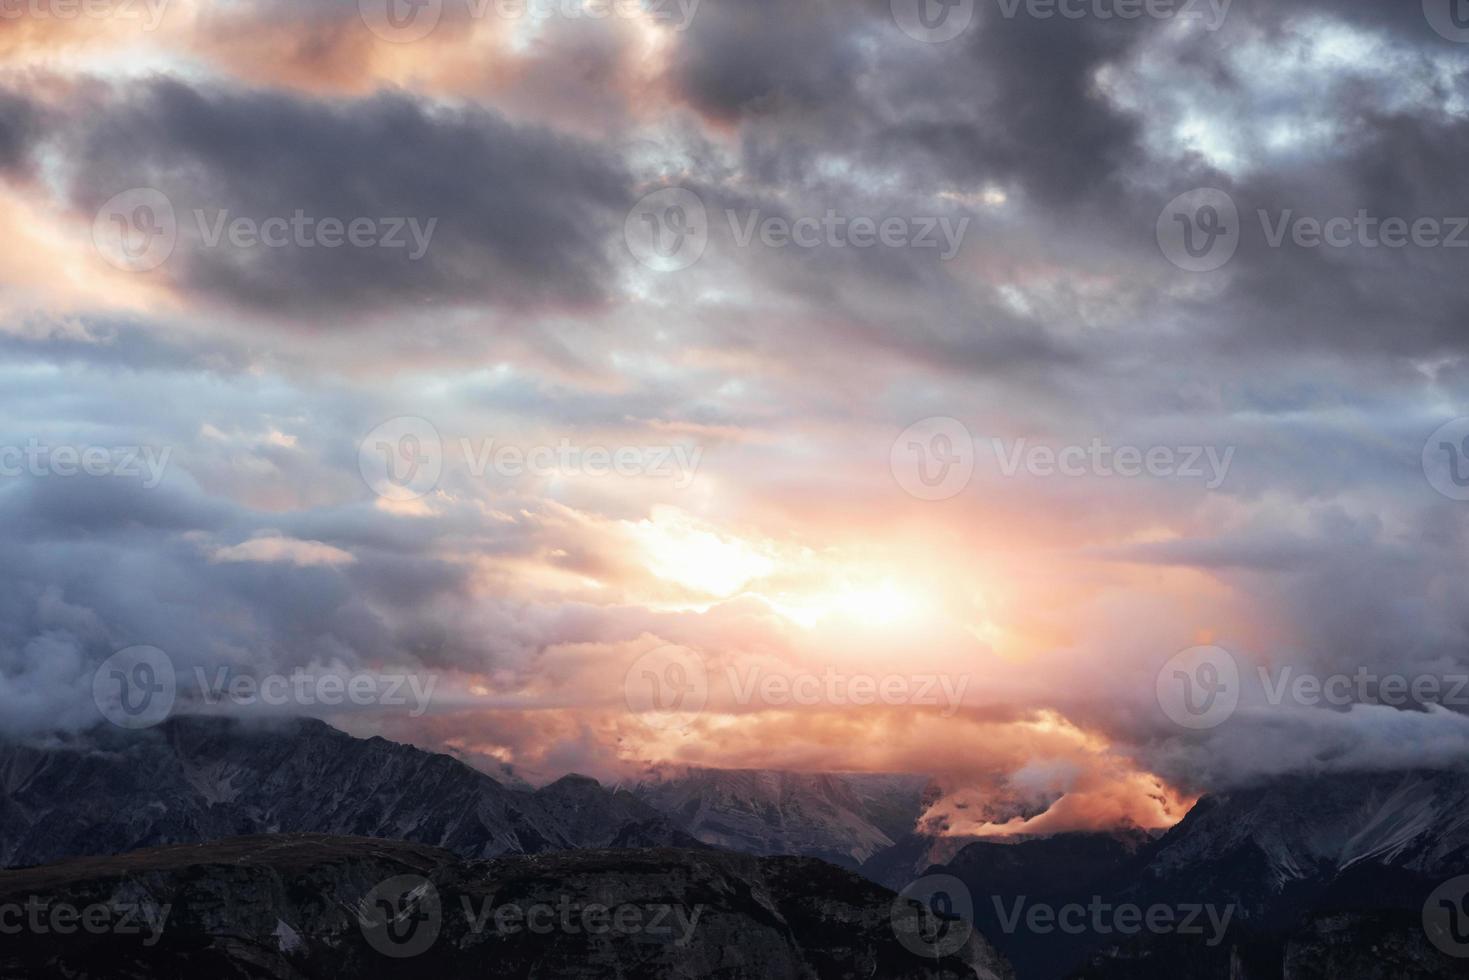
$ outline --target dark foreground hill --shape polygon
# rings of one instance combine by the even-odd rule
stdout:
[[[776,980],[875,977],[891,980],[1008,980],[1008,967],[977,932],[947,956],[920,955],[903,932],[931,933],[927,911],[913,904],[894,919],[895,895],[845,870],[808,858],[761,858],[704,850],[596,850],[468,862],[438,847],[373,839],[296,834],[237,838],[0,872],[0,920],[22,925],[0,944],[0,975],[10,980],[120,980],[197,977],[219,980],[377,980],[383,978],[705,978]]]

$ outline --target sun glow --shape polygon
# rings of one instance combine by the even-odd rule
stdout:
[[[632,536],[642,550],[642,564],[656,577],[708,596],[724,598],[737,594],[751,580],[771,573],[774,563],[758,549],[735,537],[720,533],[677,508],[661,506],[654,508],[650,518],[631,526]]]
[[[942,601],[924,582],[896,571],[903,566],[893,555],[853,554],[838,548],[816,550],[763,538],[740,537],[673,506],[654,507],[648,519],[625,525],[639,552],[639,563],[658,580],[688,591],[687,604],[669,603],[666,595],[658,600],[664,608],[707,608],[716,602],[742,597],[759,599],[785,619],[810,630],[823,626],[874,628],[923,625],[943,617]]]
[[[770,605],[785,617],[809,629],[826,622],[837,621],[873,627],[883,627],[915,622],[929,611],[929,604],[923,596],[888,579],[876,582],[847,584],[829,592],[816,591],[805,595],[788,593],[766,599]]]

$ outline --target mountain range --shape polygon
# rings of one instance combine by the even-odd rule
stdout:
[[[1430,937],[1423,918],[1434,890],[1469,872],[1469,772],[1454,770],[1290,776],[1203,797],[1180,823],[1162,835],[1134,829],[1023,840],[932,839],[913,830],[935,791],[927,776],[778,773],[758,770],[681,769],[612,790],[585,776],[567,776],[538,789],[499,780],[450,757],[376,738],[356,739],[315,720],[255,726],[221,719],[174,718],[149,731],[127,732],[109,727],[46,741],[0,743],[0,864],[13,868],[176,845],[202,845],[243,835],[319,835],[399,841],[444,852],[458,862],[525,859],[570,874],[569,852],[633,854],[632,848],[677,854],[667,873],[684,876],[688,862],[718,862],[740,852],[759,862],[781,854],[808,859],[807,873],[834,865],[898,892],[913,882],[958,881],[978,929],[1023,980],[1178,977],[1225,980],[1308,980],[1345,977],[1469,976],[1469,939]],[[1175,927],[1121,928],[1095,917],[1097,908],[1163,909]],[[1469,922],[1469,877],[1452,925]],[[1074,909],[1078,929],[1057,928],[1055,914]]]
[[[17,742],[0,745],[0,862],[7,866],[38,864],[83,855],[117,854],[138,848],[251,834],[305,832],[390,838],[434,845],[469,858],[605,846],[702,846],[632,794],[611,792],[589,777],[569,775],[537,790],[508,786],[452,758],[379,738],[357,739],[313,719],[258,725],[218,718],[176,717],[145,731],[129,732],[107,726],[42,744]]]
[[[245,834],[303,832],[381,837],[431,844],[471,858],[606,846],[710,846],[759,855],[790,854],[818,857],[854,870],[912,827],[923,810],[929,781],[923,776],[868,774],[804,774],[749,770],[692,769],[641,782],[631,789],[609,789],[587,776],[567,775],[539,789],[499,780],[450,757],[377,738],[358,739],[311,718],[252,725],[230,719],[180,716],[149,730],[129,732],[107,726],[43,742],[0,742],[0,865],[14,866]]]
[[[1432,944],[1422,922],[1426,902],[1439,886],[1469,872],[1469,772],[1436,770],[1281,777],[1244,789],[1204,797],[1179,824],[1157,839],[1135,831],[1112,834],[1068,834],[1013,844],[975,843],[926,874],[955,876],[971,892],[977,925],[1013,963],[1021,979],[1187,977],[1205,980],[1303,980],[1307,978],[1444,977],[1469,975],[1469,960],[1446,954]],[[1194,908],[1198,932],[1141,929],[1126,935],[1105,912],[1100,930],[1090,912],[1094,905],[1114,910],[1123,905],[1171,910],[1175,927]],[[1085,907],[1085,928],[1073,934],[1051,924],[1037,928],[1019,909]],[[1459,952],[1469,959],[1469,936]]]

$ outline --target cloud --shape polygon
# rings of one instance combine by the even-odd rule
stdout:
[[[0,42],[0,231],[13,246],[0,282],[0,445],[169,449],[163,482],[25,473],[0,479],[0,675],[13,731],[92,722],[87,672],[124,645],[154,644],[188,669],[405,668],[441,676],[443,695],[424,719],[362,713],[341,722],[551,776],[573,768],[614,779],[666,764],[934,772],[946,791],[928,821],[951,831],[1036,832],[1174,820],[1194,794],[1285,772],[1448,764],[1463,752],[1463,714],[1431,706],[1277,706],[1253,688],[1230,723],[1208,732],[1181,731],[1157,705],[1156,672],[1176,651],[1205,641],[1228,647],[1246,669],[1446,675],[1465,672],[1464,510],[1423,478],[1427,435],[1469,409],[1460,250],[1305,246],[1268,237],[1282,219],[1352,216],[1452,219],[1462,208],[1469,48],[1440,39],[1412,4],[1237,1],[1218,33],[1173,21],[1006,17],[990,4],[955,41],[932,46],[903,35],[885,1],[703,4],[685,31],[637,20],[516,22],[451,15],[428,40],[399,46],[375,37],[349,2],[188,6],[154,32],[7,21]],[[738,698],[729,675],[754,668],[782,676],[840,670],[969,679],[953,712],[920,705],[775,705]],[[1006,472],[996,449],[1021,441],[1053,451],[1092,444],[1234,453],[1225,480]],[[528,450],[563,445],[700,451],[692,480],[473,469],[460,440]],[[697,650],[714,677],[708,709],[685,731],[656,727],[624,704],[624,674],[650,644]],[[827,216],[964,222],[952,256],[915,248],[741,241],[747,222]],[[1192,274],[1169,263],[1155,235],[1162,207],[1184,190],[1223,189],[1240,210],[1241,245],[1222,269]],[[430,419],[441,437],[442,476],[422,498],[389,506],[363,480],[361,439],[388,418]],[[93,238],[98,210],[120,192],[146,186],[165,194],[180,225],[172,256],[150,273],[113,268]],[[645,193],[676,185],[698,196],[709,240],[698,262],[671,274],[640,265],[623,238],[630,209]],[[925,501],[904,492],[893,442],[917,419],[957,418],[972,437],[973,475],[951,500]],[[300,213],[322,220],[415,219],[427,249],[236,245],[212,232]]]
[[[236,545],[214,549],[210,559],[215,562],[283,562],[302,567],[348,564],[356,560],[351,553],[318,541],[304,541],[276,536],[261,536]]]
[[[117,193],[148,187],[165,196],[176,220],[177,244],[159,273],[185,302],[223,304],[301,324],[311,317],[350,323],[354,315],[400,307],[488,305],[520,310],[594,308],[606,298],[612,269],[606,242],[627,208],[625,180],[616,161],[594,145],[543,129],[513,124],[489,110],[430,106],[401,93],[326,104],[271,91],[241,91],[163,79],[100,91],[57,139],[72,167],[68,177],[70,204],[89,220]],[[346,235],[353,223],[369,222],[371,234]],[[239,221],[256,230],[241,238]]]

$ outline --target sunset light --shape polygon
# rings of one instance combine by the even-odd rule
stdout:
[[[1469,950],[1469,0],[0,0],[0,948],[0,980],[619,978],[630,980],[1251,980],[1464,977]],[[120,901],[154,929],[146,943],[107,927]]]

